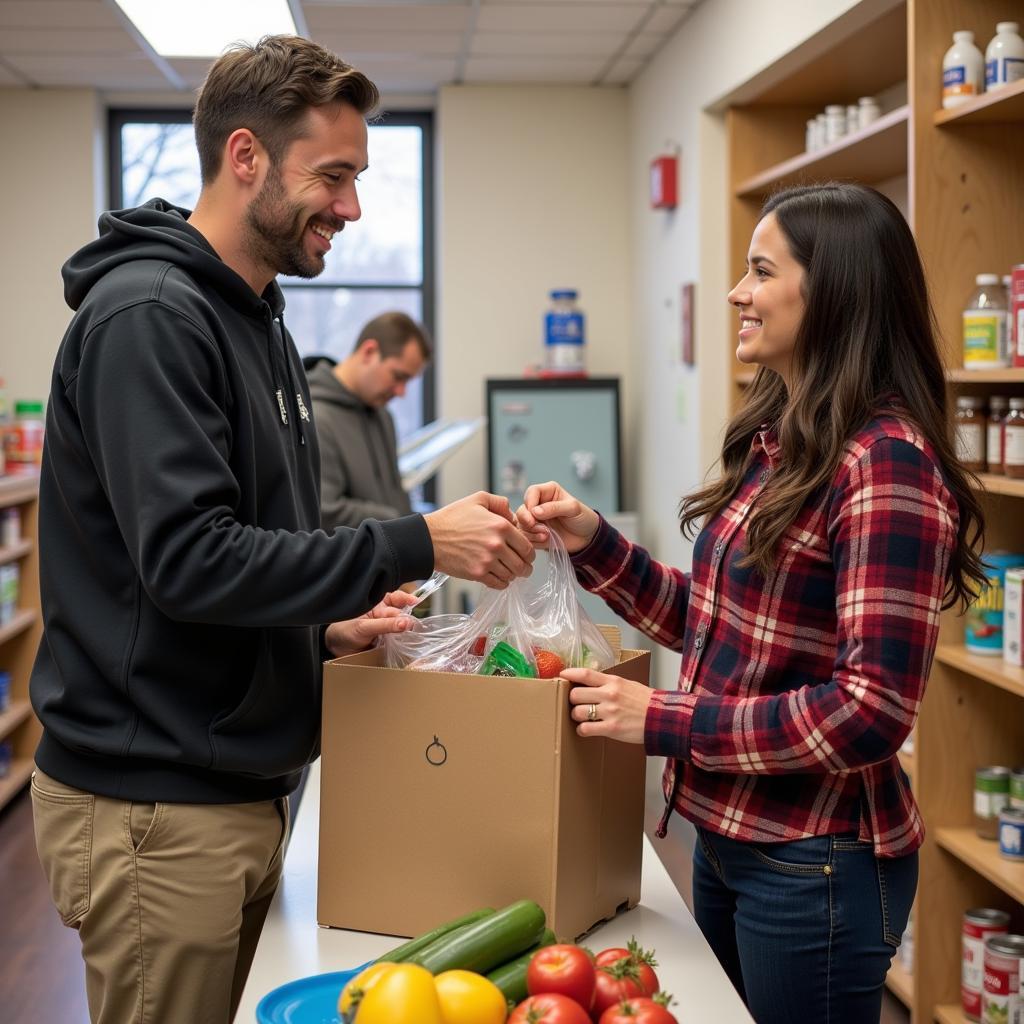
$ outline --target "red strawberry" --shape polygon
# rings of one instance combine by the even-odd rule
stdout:
[[[551,651],[543,649],[535,649],[534,654],[539,678],[552,678],[558,676],[565,667],[564,663],[558,655]]]

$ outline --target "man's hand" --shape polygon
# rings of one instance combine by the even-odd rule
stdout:
[[[549,530],[555,531],[563,542],[569,554],[574,554],[586,547],[597,531],[600,522],[598,514],[588,506],[581,502],[554,481],[538,485],[531,485],[525,492],[523,505],[515,512],[520,528],[532,543],[540,547],[546,546]]]
[[[337,621],[330,624],[325,632],[325,645],[336,658],[369,648],[377,637],[390,633],[401,632],[414,627],[416,621],[412,616],[403,614],[402,609],[418,603],[411,595],[402,591],[396,591],[386,595],[384,599],[367,613],[355,619]]]
[[[433,543],[435,568],[454,577],[482,582],[492,589],[504,589],[515,578],[529,575],[535,555],[533,545],[517,527],[506,498],[480,491],[424,516]]]

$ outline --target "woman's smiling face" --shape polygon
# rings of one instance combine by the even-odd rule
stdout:
[[[805,271],[791,254],[789,245],[774,215],[770,212],[755,227],[748,252],[746,273],[728,295],[728,301],[738,309],[740,321],[736,354],[740,362],[764,366],[778,373],[789,383],[791,361],[797,334],[805,309],[804,291]]]

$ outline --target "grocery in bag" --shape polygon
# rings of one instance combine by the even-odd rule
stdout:
[[[417,621],[417,628],[382,637],[388,667],[432,671],[547,678],[556,676],[565,668],[581,666],[603,671],[615,663],[613,651],[599,630],[580,605],[576,595],[574,573],[562,540],[551,530],[547,553],[539,552],[531,576],[514,580],[505,590],[484,589],[477,608],[472,615],[454,614],[431,616]]]

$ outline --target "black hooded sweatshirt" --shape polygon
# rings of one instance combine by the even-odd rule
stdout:
[[[63,268],[66,301],[76,311],[57,355],[48,410],[39,502],[40,581],[45,629],[31,679],[31,700],[44,729],[36,760],[41,770],[70,785],[107,796],[142,801],[217,803],[268,799],[288,794],[319,747],[322,623],[362,614],[396,585],[431,573],[433,549],[423,517],[411,516],[328,533],[319,529],[319,453],[301,361],[282,323],[283,297],[275,282],[259,297],[186,221],[188,213],[156,199],[140,208],[102,215],[99,238],[76,253]]]

